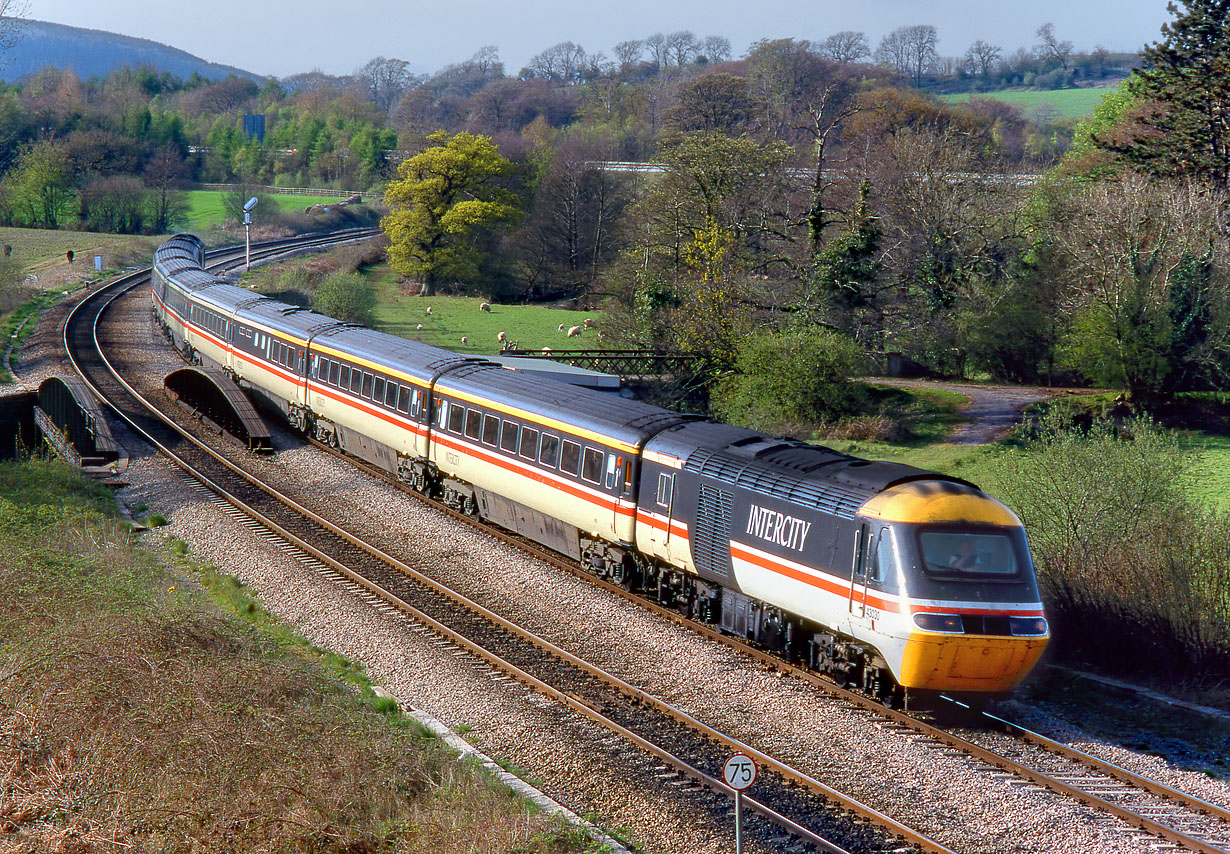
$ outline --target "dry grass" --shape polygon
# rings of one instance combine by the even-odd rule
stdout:
[[[321,653],[284,632],[271,633],[219,612],[194,584],[167,575],[149,556],[130,548],[127,529],[98,511],[99,505],[64,473],[46,464],[0,465],[0,501],[0,583],[8,593],[0,603],[0,850],[84,852],[103,850],[325,852],[577,851],[587,847],[575,835],[459,763],[433,739],[369,692]],[[13,488],[14,473],[32,466],[52,483],[35,487],[43,502],[30,503],[30,488]],[[74,495],[55,495],[66,483]]]

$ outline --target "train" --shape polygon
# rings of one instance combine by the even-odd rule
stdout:
[[[834,450],[670,410],[344,322],[226,283],[204,269],[205,249],[198,237],[181,233],[161,245],[153,254],[152,309],[158,323],[185,359],[219,369],[298,432],[381,467],[417,491],[574,558],[593,574],[660,601],[683,614],[830,674],[836,680],[889,702],[943,693],[978,700],[1009,694],[1034,667],[1051,637],[1021,521],[1005,505],[964,480],[911,466],[856,458]]]

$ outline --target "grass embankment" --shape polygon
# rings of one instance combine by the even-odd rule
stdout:
[[[9,361],[15,368],[18,363],[17,350],[30,336],[34,331],[36,324],[31,317],[58,300],[60,291],[53,292],[33,292],[32,296],[11,312],[0,315],[0,358],[11,342],[15,350]],[[15,379],[5,368],[2,359],[0,359],[0,384],[11,384]]]
[[[72,266],[92,269],[94,253],[104,254],[104,263],[108,268],[124,262],[130,257],[136,255],[146,257],[153,252],[153,238],[87,232],[3,227],[0,231],[0,244],[13,246],[12,259],[41,277],[41,268],[65,262],[67,251],[72,250],[76,255]]]
[[[1116,91],[1118,86],[1045,90],[1004,90],[979,93],[964,93],[943,95],[939,96],[941,100],[951,104],[967,103],[971,98],[987,98],[1002,101],[1017,107],[1024,113],[1028,114],[1046,111],[1061,119],[1082,119],[1090,116],[1106,94]]]
[[[327,852],[580,851],[588,845],[575,831],[534,810],[457,760],[388,702],[373,695],[359,667],[310,646],[265,614],[237,583],[179,557],[171,570],[131,544],[130,528],[118,521],[108,492],[57,463],[0,463],[0,673],[0,765],[8,769],[0,811],[0,848],[16,850],[311,851]]]

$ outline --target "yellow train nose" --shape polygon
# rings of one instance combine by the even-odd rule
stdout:
[[[1043,652],[1050,637],[1017,637],[974,635],[951,635],[914,632],[906,643],[898,678],[902,687],[934,690],[994,692],[1010,691],[1027,675]]]

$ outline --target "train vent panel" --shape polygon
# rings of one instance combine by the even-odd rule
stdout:
[[[724,578],[730,575],[730,545],[733,498],[732,493],[702,484],[700,490],[696,518],[696,533],[694,543],[694,557],[697,568],[703,573],[707,572]]]

